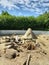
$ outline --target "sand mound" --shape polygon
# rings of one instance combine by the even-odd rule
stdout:
[[[33,33],[31,28],[29,28],[26,32],[22,38],[25,39],[36,39],[37,38],[35,34]]]
[[[11,59],[16,57],[16,51],[13,49],[7,49],[6,52],[5,57]]]

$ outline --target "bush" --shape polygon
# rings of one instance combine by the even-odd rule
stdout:
[[[2,14],[0,14],[0,30],[25,30],[29,28],[32,28],[34,30],[49,30],[49,11],[48,13],[44,13],[44,14],[37,17],[29,16],[30,17],[19,16],[15,17],[17,16],[13,16],[11,15],[7,12],[2,11]]]

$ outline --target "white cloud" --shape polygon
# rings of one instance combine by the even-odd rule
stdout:
[[[49,3],[45,3],[47,4],[43,3],[44,8],[45,6],[49,6]]]
[[[10,10],[14,8],[20,9],[19,8],[19,7],[15,5],[14,4],[13,2],[6,0],[0,0],[0,5],[4,7],[4,8],[8,8]]]
[[[18,14],[19,16],[23,15],[20,11]]]
[[[0,5],[4,7],[4,8],[8,8],[9,10],[16,9],[20,9],[21,6],[22,10],[26,10],[32,12],[34,11],[38,13],[41,13],[46,11],[49,10],[49,0],[0,0]],[[19,3],[19,7],[18,5]],[[41,8],[40,9],[40,7],[41,7]]]

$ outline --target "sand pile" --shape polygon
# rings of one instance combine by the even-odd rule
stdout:
[[[28,28],[28,29],[24,35],[24,36],[21,37],[24,39],[37,39],[36,35],[33,33],[31,28]]]

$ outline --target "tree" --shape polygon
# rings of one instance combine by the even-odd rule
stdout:
[[[11,15],[6,11],[2,11],[1,15]]]

